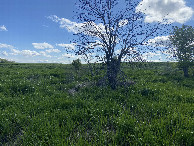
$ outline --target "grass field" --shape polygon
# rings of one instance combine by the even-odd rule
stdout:
[[[67,145],[139,145],[183,145],[194,146],[194,83],[193,70],[190,70],[190,78],[183,77],[182,71],[177,69],[175,63],[151,63],[139,64],[135,63],[125,67],[123,69],[129,80],[136,83],[128,87],[120,87],[113,91],[108,87],[87,86],[79,89],[74,95],[70,94],[69,90],[74,88],[77,84],[94,80],[101,76],[91,77],[86,65],[77,74],[74,70],[71,65],[53,64],[18,64],[0,64],[0,145]]]

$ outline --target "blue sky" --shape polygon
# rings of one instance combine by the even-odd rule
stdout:
[[[65,50],[68,48],[73,49],[76,47],[69,42],[74,38],[73,33],[74,33],[73,28],[69,27],[78,24],[77,20],[72,17],[76,14],[72,12],[77,9],[75,5],[76,0],[0,0],[0,58],[4,58],[10,60],[18,62],[29,63],[49,62],[52,63],[70,63],[77,56],[67,54]],[[149,16],[145,21],[151,23],[156,19],[163,15],[164,10],[172,13],[171,18],[173,25],[181,26],[183,24],[190,25],[194,27],[194,0],[144,0],[143,7],[144,8],[148,5],[156,4],[150,10],[145,12]],[[155,54],[151,53],[144,54],[144,57],[149,56],[153,56],[152,61],[157,61],[159,58],[165,60],[159,51]],[[160,38],[156,38],[156,41],[161,39],[165,40],[165,36],[161,36]],[[162,5],[159,3],[164,3],[164,1],[169,5]],[[157,9],[157,16],[153,15]],[[179,4],[174,5],[173,1]],[[183,7],[182,11],[179,10]],[[159,7],[162,11],[158,10]]]

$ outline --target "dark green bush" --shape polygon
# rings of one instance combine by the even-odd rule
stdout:
[[[81,65],[81,60],[79,59],[75,59],[77,60],[73,60],[72,64],[76,71],[80,70],[82,63]]]

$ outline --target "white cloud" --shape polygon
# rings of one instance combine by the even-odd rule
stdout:
[[[64,53],[63,55],[62,53],[62,57],[75,58],[75,56],[71,54]]]
[[[0,43],[0,48],[5,48],[10,49],[15,48],[11,45],[5,44]]]
[[[75,48],[76,44],[74,43],[70,43],[72,44],[57,44],[57,46],[67,48],[65,49],[75,50]]]
[[[52,15],[47,18],[50,19],[55,22],[59,24],[60,26],[60,28],[65,28],[70,32],[72,32],[76,34],[77,33],[83,33],[87,35],[94,36],[98,36],[99,32],[100,33],[104,35],[106,35],[105,32],[105,26],[101,23],[97,24],[91,21],[87,22],[80,23],[74,22],[71,21],[65,18],[60,18],[55,15]]]
[[[60,18],[55,15],[52,15],[47,18],[50,19],[55,22],[59,24],[60,26],[60,28],[64,28],[68,30],[69,32],[73,32],[75,34],[81,33],[92,37],[101,38],[103,37],[108,43],[109,38],[107,33],[106,32],[105,26],[101,23],[97,24],[95,22],[91,21],[81,23],[73,22],[69,20],[64,18]],[[128,24],[128,20],[121,20],[119,23],[120,27],[121,27]],[[72,45],[71,49],[75,48]],[[63,46],[61,43],[60,46]],[[117,38],[116,41],[117,42],[118,42]],[[109,28],[112,29],[114,28]],[[111,30],[106,30],[109,31]],[[86,45],[85,47],[87,47]]]
[[[159,56],[160,57],[161,56],[161,52],[159,51],[155,52],[149,52],[142,54],[142,58],[146,60],[149,58],[151,58],[155,56]]]
[[[29,50],[23,50],[19,53],[25,56],[39,56],[40,54],[38,52]]]
[[[69,32],[78,33],[84,29],[84,25],[86,24],[82,23],[79,23],[73,22],[68,19],[64,18],[60,18],[55,15],[52,15],[47,18],[50,19],[55,22],[58,23],[59,23],[61,29],[62,28],[66,28]]]
[[[128,24],[128,20],[124,19],[126,20],[121,20],[118,25],[120,26],[118,27],[122,27]]]
[[[42,51],[41,52],[40,50],[40,55],[51,58],[53,56],[46,54],[46,52]]]
[[[8,56],[8,54],[5,50],[4,52],[3,50],[2,55],[7,56]]]
[[[68,31],[76,33],[79,31],[77,27],[79,26],[79,23],[73,22],[65,18],[60,18],[55,15],[52,15],[47,18],[50,19],[55,22],[60,24],[60,28],[66,28]],[[81,26],[81,23],[80,24]]]
[[[184,0],[143,0],[136,8],[137,13],[139,11],[145,13],[146,17],[145,18],[145,22],[151,23],[153,22],[157,22],[157,21],[165,23],[164,20],[163,22],[164,18],[167,22],[166,23],[172,23],[176,22],[180,23],[184,23],[190,19],[194,13],[193,9],[190,7],[186,6],[186,4]]]
[[[167,47],[171,46],[171,42],[170,41],[169,36],[159,36],[157,37],[156,37],[152,39],[149,40],[145,43],[143,44],[155,47]]]
[[[40,53],[36,52],[37,51],[25,50],[20,50],[22,51],[15,49],[11,49],[12,53],[9,54],[16,55],[31,56],[40,56]]]
[[[36,56],[42,56],[50,58],[53,56],[46,54],[46,52],[42,51],[38,52],[29,50],[20,50],[22,51],[15,49],[11,49],[12,53],[9,54],[14,55],[18,55],[29,56],[33,57]]]
[[[48,48],[52,49],[55,48],[51,45],[45,42],[43,43],[32,43],[33,47],[37,49],[44,49]]]
[[[58,53],[62,52],[58,49],[49,49],[45,51],[49,53],[55,52],[53,53]]]
[[[16,49],[11,49],[12,53],[10,54],[15,55],[16,55],[20,54],[20,51]]]
[[[6,27],[3,25],[4,26],[0,26],[0,31],[8,31]]]

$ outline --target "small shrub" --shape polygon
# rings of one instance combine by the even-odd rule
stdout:
[[[79,59],[75,59],[77,60],[73,60],[72,64],[74,67],[76,71],[80,70],[82,63],[81,65],[81,60]]]

